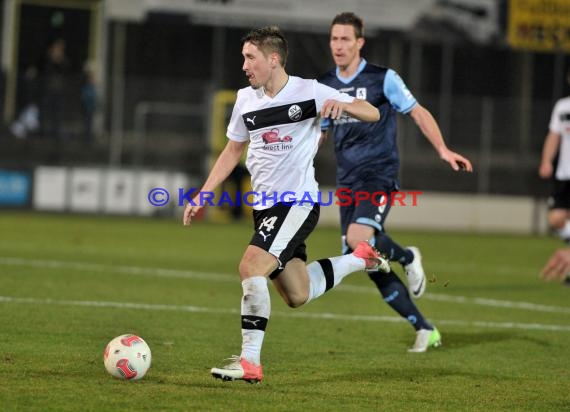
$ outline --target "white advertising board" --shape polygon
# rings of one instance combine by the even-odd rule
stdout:
[[[67,194],[66,196],[68,172],[66,168],[60,167],[55,167],[41,166],[36,168],[34,172],[33,193],[33,205],[34,209],[45,211],[64,211],[67,207]]]
[[[70,170],[70,183],[69,187],[70,193],[70,198],[69,210],[75,212],[90,212],[92,213],[101,211],[102,187],[102,170],[94,168],[74,168]]]

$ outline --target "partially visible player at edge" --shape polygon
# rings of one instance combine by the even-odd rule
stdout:
[[[337,187],[351,189],[353,194],[359,191],[391,193],[398,190],[399,155],[396,140],[396,122],[397,113],[407,114],[413,119],[425,137],[433,146],[441,159],[448,163],[454,171],[464,170],[471,173],[473,167],[468,159],[448,149],[437,124],[430,112],[420,105],[394,70],[369,63],[359,54],[365,43],[363,20],[353,13],[345,12],[334,17],[330,30],[330,48],[336,67],[322,76],[319,81],[341,91],[366,100],[379,109],[381,116],[379,122],[365,123],[346,117],[322,121],[322,144],[329,135],[333,135],[337,162]],[[425,352],[427,348],[441,345],[441,336],[438,330],[425,319],[410,297],[419,298],[424,293],[426,282],[419,249],[415,247],[403,248],[386,234],[385,225],[392,201],[378,198],[375,203],[386,205],[378,207],[371,201],[356,203],[340,207],[341,230],[344,253],[348,253],[356,248],[360,241],[367,240],[391,260],[399,262],[403,267],[407,276],[409,292],[395,272],[391,271],[387,274],[372,271],[368,274],[378,288],[385,302],[410,323],[416,331],[416,339],[409,352]]]
[[[351,254],[323,259],[306,264],[307,257],[305,241],[317,224],[320,204],[289,204],[276,202],[284,192],[294,193],[297,199],[303,198],[303,193],[310,193],[312,199],[318,199],[318,185],[314,176],[313,159],[317,151],[320,134],[318,116],[336,119],[346,114],[362,121],[378,121],[379,111],[364,100],[355,99],[317,81],[290,76],[285,71],[288,49],[286,40],[276,27],[268,27],[251,31],[242,40],[243,70],[249,81],[250,87],[239,90],[227,131],[228,142],[213,167],[201,191],[210,192],[225,180],[238,163],[248,145],[246,165],[250,173],[253,192],[276,193],[277,199],[269,198],[254,207],[254,234],[239,264],[239,273],[242,281],[243,295],[241,302],[242,347],[240,356],[231,357],[228,365],[210,370],[214,377],[226,380],[240,379],[250,382],[260,382],[263,377],[260,355],[263,340],[270,313],[270,298],[266,277],[271,278],[276,289],[289,306],[297,307],[315,299],[338,284],[348,274],[366,269],[390,271],[389,264],[368,242],[360,242]],[[187,226],[200,207],[198,194],[185,208],[183,224]],[[263,140],[268,132],[274,137],[271,141]]]
[[[551,179],[551,193],[548,199],[548,205],[549,209],[547,217],[550,228],[555,231],[562,240],[570,245],[570,96],[558,99],[553,108],[549,125],[549,130],[544,142],[539,169],[539,176],[544,179]],[[570,273],[564,277],[564,283],[570,286]],[[566,77],[566,81],[570,86],[570,69]]]

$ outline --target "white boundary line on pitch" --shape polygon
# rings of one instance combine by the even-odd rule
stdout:
[[[239,315],[240,311],[236,309],[219,309],[204,307],[180,305],[148,304],[124,302],[98,301],[65,300],[30,298],[0,296],[0,303],[6,303],[40,305],[76,306],[85,307],[128,309],[137,309],[159,311],[168,311],[235,315]],[[502,322],[466,321],[457,320],[434,320],[439,325],[452,325],[456,326],[503,329],[537,330],[559,332],[570,332],[570,326],[550,324]],[[406,322],[401,317],[386,316],[356,315],[349,315],[333,313],[324,313],[292,312],[272,311],[272,316],[327,320],[361,321],[374,322],[387,322],[391,323]]]
[[[472,304],[485,306],[527,310],[540,312],[559,313],[570,313],[570,308],[566,307],[554,306],[538,304],[527,302],[522,302],[475,297],[456,296],[444,294],[427,293],[421,298],[427,300],[438,301],[462,304]],[[340,285],[337,289],[351,292],[362,293],[378,293],[375,289],[371,289],[364,286],[348,285]]]
[[[120,273],[130,275],[176,278],[183,278],[212,281],[238,283],[238,274],[215,273],[161,268],[149,268],[132,266],[100,264],[96,263],[72,262],[52,260],[29,259],[9,257],[0,257],[0,265],[11,266],[23,266],[39,268],[60,269],[72,269],[80,271],[92,271],[106,273]],[[570,308],[566,307],[554,306],[525,302],[521,302],[474,297],[458,296],[443,294],[426,293],[422,299],[462,304],[470,304],[501,308],[530,310],[530,311],[554,313],[570,313]],[[378,294],[376,287],[370,287],[350,285],[341,285],[334,290],[346,292],[370,294]]]

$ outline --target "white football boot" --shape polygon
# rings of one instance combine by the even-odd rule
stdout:
[[[426,285],[426,278],[424,270],[422,264],[422,259],[420,251],[417,247],[409,246],[411,247],[406,248],[411,251],[414,257],[413,261],[404,267],[408,282],[408,289],[412,297],[417,299],[421,297],[425,291]]]

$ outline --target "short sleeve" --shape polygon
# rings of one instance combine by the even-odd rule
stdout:
[[[560,101],[558,101],[555,105],[552,112],[550,121],[549,126],[549,130],[554,133],[561,134],[562,130],[561,131],[560,106]]]
[[[231,117],[228,125],[226,134],[229,139],[234,141],[241,142],[249,141],[249,132],[245,124],[240,110],[242,98],[239,91],[233,108]]]
[[[384,94],[396,111],[405,114],[409,113],[417,103],[416,99],[411,93],[406,85],[399,75],[394,70],[388,69],[384,82]]]
[[[355,98],[345,93],[340,92],[337,90],[327,85],[320,83],[315,80],[315,96],[316,106],[317,112],[321,113],[320,112],[325,101],[329,99],[332,99],[347,103],[354,102]]]

